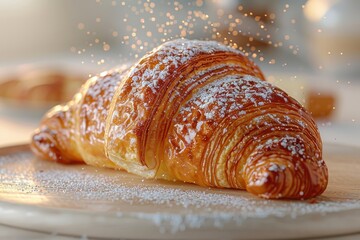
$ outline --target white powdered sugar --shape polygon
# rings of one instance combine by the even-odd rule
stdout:
[[[303,155],[305,150],[304,141],[300,136],[293,137],[288,135],[286,136],[281,138],[280,141],[280,145],[290,151],[292,155],[297,155],[295,154]],[[299,142],[300,139],[300,144]]]
[[[254,106],[262,106],[272,101],[276,97],[285,98],[285,94],[280,91],[275,91],[275,87],[265,81],[249,75],[241,76],[243,75],[228,75],[203,87],[196,93],[180,111],[181,114],[186,114],[186,112],[190,112],[191,108],[187,105],[194,105],[200,109],[204,109],[206,118],[208,121],[216,116],[221,118],[225,117],[227,113],[237,111],[241,115],[246,113],[243,109],[245,105],[251,104]]]
[[[210,54],[217,52],[232,52],[243,56],[242,52],[214,41],[202,41],[194,40],[178,39],[173,41],[167,42],[145,55],[143,59],[151,57],[157,60],[157,64],[152,65],[146,61],[140,60],[131,70],[129,76],[132,80],[131,87],[132,85],[132,93],[140,99],[144,99],[144,93],[138,90],[146,87],[150,88],[152,93],[156,94],[163,83],[168,79],[170,79],[170,75],[177,71],[178,67],[198,55],[203,53]],[[137,74],[141,72],[141,75]]]
[[[287,95],[283,92],[278,90],[270,84],[258,78],[248,75],[245,76],[236,74],[232,75],[223,76],[215,81],[204,86],[197,91],[179,110],[179,115],[184,117],[177,120],[175,127],[178,129],[184,129],[186,130],[181,132],[184,134],[186,142],[189,143],[193,140],[200,128],[193,128],[191,121],[189,121],[189,117],[193,114],[193,109],[200,109],[204,116],[204,120],[200,122],[202,126],[204,122],[211,122],[216,125],[223,119],[230,115],[232,120],[240,118],[246,114],[246,109],[253,107],[263,106],[274,101],[275,97],[279,101],[285,101]],[[276,116],[270,114],[269,117],[274,119],[275,122],[282,123]],[[256,118],[254,121],[261,122],[263,115]],[[246,127],[251,127],[250,125]]]
[[[291,155],[296,155],[299,157],[304,158],[307,156],[304,156],[305,150],[305,142],[303,138],[299,135],[295,136],[285,135],[286,136],[272,138],[268,139],[265,143],[261,144],[259,144],[256,148],[256,150],[263,150],[261,149],[271,148],[278,145],[286,149],[290,152]]]
[[[124,172],[102,169],[96,169],[88,166],[76,165],[67,166],[38,160],[28,151],[0,157],[0,196],[4,196],[4,193],[10,192],[26,196],[28,199],[51,196],[48,201],[43,201],[44,206],[55,207],[51,204],[59,202],[76,208],[112,212],[119,217],[130,216],[151,221],[163,231],[177,232],[190,228],[200,228],[210,219],[214,227],[222,227],[230,221],[240,224],[248,218],[284,217],[289,216],[293,218],[310,214],[323,214],[354,209],[360,209],[360,202],[352,200],[333,201],[326,198],[318,198],[318,202],[312,204],[305,201],[272,201],[256,198],[240,190],[227,190],[203,188],[189,184],[173,183],[151,180],[145,180]],[[271,170],[278,171],[283,167],[273,165]]]
[[[279,165],[275,163],[270,163],[270,167],[268,169],[269,171],[276,172],[282,171],[286,169],[286,166],[284,165]]]
[[[80,124],[79,124],[81,135],[85,135],[89,133],[90,143],[98,141],[103,142],[103,135],[105,131],[105,119],[108,114],[109,107],[117,87],[122,80],[123,76],[128,68],[128,65],[123,65],[109,72],[104,72],[97,76],[90,79],[88,81],[84,86],[82,100],[80,107],[79,113],[80,117]]]

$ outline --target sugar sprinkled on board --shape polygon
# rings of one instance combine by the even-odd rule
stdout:
[[[148,220],[159,227],[160,231],[166,231],[175,232],[184,230],[188,228],[199,228],[209,221],[212,221],[213,226],[220,228],[230,221],[240,224],[248,218],[285,217],[290,214],[292,218],[315,213],[324,214],[346,210],[360,209],[360,202],[350,200],[338,202],[320,198],[317,203],[311,204],[301,201],[269,201],[238,194],[236,190],[226,193],[221,191],[204,188],[200,190],[193,185],[187,185],[188,189],[184,189],[184,184],[163,185],[159,182],[154,181],[150,184],[133,175],[130,179],[121,176],[126,173],[103,169],[97,169],[87,166],[80,166],[74,167],[45,162],[35,159],[31,153],[26,151],[6,156],[0,156],[0,191],[5,192],[10,189],[31,198],[31,196],[50,196],[54,199],[71,202],[82,208],[88,208],[103,211],[111,210],[116,216],[121,217],[125,215]],[[125,211],[124,204],[130,208],[138,210],[132,211]],[[118,203],[122,203],[122,208],[116,208]],[[151,210],[156,208],[161,206],[160,210]],[[145,207],[147,211],[141,211]],[[153,206],[149,211],[149,206]]]

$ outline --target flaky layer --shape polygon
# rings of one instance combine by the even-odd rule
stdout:
[[[215,79],[207,77],[209,72],[215,72],[212,74],[228,74],[232,71],[241,74],[249,74],[263,79],[261,71],[240,52],[215,42],[176,40],[162,45],[146,55],[136,64],[131,69],[129,75],[125,77],[123,86],[116,91],[115,96],[110,108],[111,115],[106,131],[106,148],[109,158],[128,171],[147,177],[156,177],[168,179],[174,179],[170,171],[163,170],[165,165],[163,161],[165,152],[164,148],[166,131],[173,115],[179,106],[179,102],[186,91],[195,90],[199,84],[205,85]]]
[[[315,124],[308,113],[297,102],[282,91],[255,77],[235,74],[223,76],[218,75],[217,80],[198,89],[198,91],[190,95],[188,100],[182,104],[170,127],[165,147],[169,157],[165,160],[168,171],[172,171],[176,178],[201,185],[208,186],[245,189],[253,193],[269,198],[308,198],[321,194],[325,189],[327,182],[327,170],[321,155],[321,140]]]
[[[90,165],[104,167],[119,168],[106,157],[104,145],[104,139],[106,119],[109,114],[108,112],[115,90],[121,82],[129,67],[128,65],[124,65],[111,71],[102,73],[101,75],[89,79],[81,88],[71,101],[64,105],[60,106],[56,106],[45,115],[38,129],[36,129],[33,135],[31,145],[33,151],[40,157],[44,159],[65,163],[79,163],[84,162]]]

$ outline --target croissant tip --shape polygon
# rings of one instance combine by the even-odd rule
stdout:
[[[270,162],[264,166],[251,174],[248,179],[246,189],[247,191],[256,195],[263,198],[270,199],[296,199],[303,200],[313,198],[323,193],[326,188],[327,183],[327,179],[322,179],[325,181],[319,181],[313,182],[310,175],[318,175],[310,172],[308,176],[297,176],[298,172],[294,172],[294,170],[284,166],[275,170],[268,166],[274,166],[272,162]],[[306,170],[311,171],[311,168]],[[324,176],[328,176],[325,173]]]
[[[41,129],[36,129],[32,136],[32,138],[30,146],[33,152],[39,157],[46,160],[58,162],[63,162],[64,160],[61,155],[61,152],[58,147],[57,141],[53,136],[48,128],[39,128]]]

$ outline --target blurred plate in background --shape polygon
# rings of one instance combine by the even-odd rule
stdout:
[[[0,76],[0,103],[5,110],[9,113],[13,112],[14,114],[19,113],[26,115],[42,114],[51,107],[57,104],[69,101],[88,77],[83,72],[66,69],[59,66],[46,66],[28,65],[18,67],[14,70]]]

